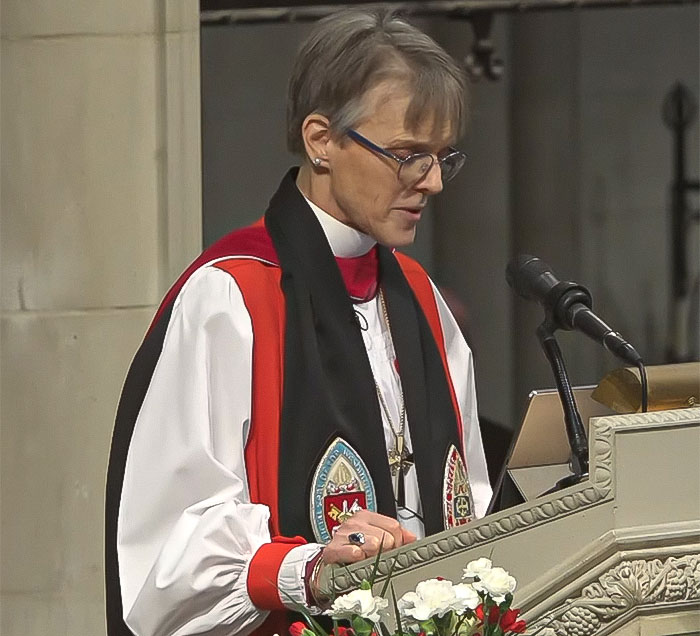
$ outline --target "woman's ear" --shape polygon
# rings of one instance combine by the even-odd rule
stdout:
[[[330,123],[328,118],[318,113],[312,113],[306,117],[302,124],[301,130],[306,152],[310,162],[315,166],[320,166],[327,161],[327,145],[331,138]]]

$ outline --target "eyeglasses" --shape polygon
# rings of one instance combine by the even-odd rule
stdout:
[[[449,182],[459,171],[465,163],[466,155],[455,148],[449,147],[442,151],[437,156],[430,153],[413,153],[405,157],[401,157],[369,140],[353,129],[349,129],[346,134],[359,144],[372,151],[395,160],[399,165],[397,177],[405,187],[412,187],[421,181],[431,170],[436,160],[440,168],[442,181]]]

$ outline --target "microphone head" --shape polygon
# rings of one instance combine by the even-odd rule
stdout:
[[[549,290],[559,282],[552,272],[550,267],[543,261],[537,257],[526,254],[522,254],[511,259],[506,268],[506,279],[510,287],[520,296],[526,299],[542,302]]]

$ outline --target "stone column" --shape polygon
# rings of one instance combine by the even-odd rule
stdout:
[[[199,249],[201,242],[199,72],[199,23],[197,2],[125,0],[6,0],[2,3],[1,114],[2,164],[1,199],[2,228],[1,245],[1,505],[2,567],[0,632],[6,636],[72,636],[104,633],[103,594],[103,508],[106,467],[115,410],[124,374],[165,288]]]

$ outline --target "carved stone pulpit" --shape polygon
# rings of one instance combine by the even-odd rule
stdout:
[[[520,607],[528,624],[528,633],[544,636],[663,636],[700,633],[700,407],[642,414],[604,416],[589,420],[590,475],[585,481],[382,555],[380,571],[384,576],[395,559],[392,578],[397,596],[413,588],[421,580],[441,576],[457,582],[467,561],[486,556],[511,573],[519,581],[513,607]],[[365,561],[334,572],[335,588],[340,592],[354,587],[371,573],[372,562]]]

